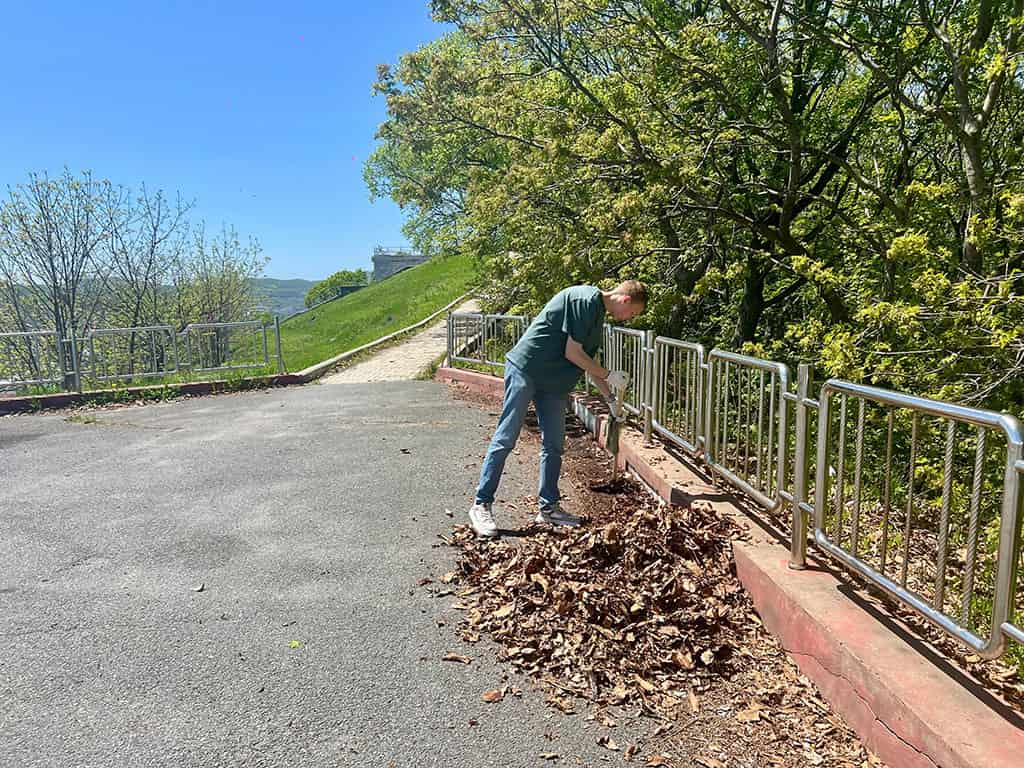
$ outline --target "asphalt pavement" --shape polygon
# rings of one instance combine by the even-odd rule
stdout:
[[[108,410],[0,417],[0,765],[13,767],[246,766],[470,766],[605,765],[623,760],[596,743],[604,730],[581,714],[569,717],[545,707],[543,695],[517,676],[510,681],[524,692],[487,705],[480,694],[503,684],[504,667],[487,641],[470,646],[458,640],[454,597],[435,598],[421,579],[436,578],[450,568],[454,552],[437,539],[465,514],[494,419],[490,412],[453,399],[445,386],[431,382],[387,382],[278,389]],[[505,495],[531,492],[537,465],[528,459],[509,464]],[[469,666],[440,660],[451,651],[474,659]],[[623,745],[630,734],[611,733]]]

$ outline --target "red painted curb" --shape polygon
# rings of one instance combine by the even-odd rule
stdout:
[[[734,550],[737,572],[769,630],[776,635],[804,673],[816,683],[828,701],[860,735],[865,744],[892,767],[1005,768],[1020,767],[1024,753],[1024,718],[981,689],[922,641],[906,633],[880,603],[854,595],[822,567],[799,572],[788,569],[787,552],[774,543],[737,541]]]
[[[747,541],[733,542],[737,574],[770,632],[778,638],[788,654],[868,747],[892,768],[1018,768],[1024,764],[1024,718],[961,672],[933,648],[902,627],[884,604],[854,593],[821,564],[800,572],[788,569],[788,547],[762,534],[759,521],[745,514],[727,493],[658,447],[646,447],[636,432],[624,430],[620,438],[618,464],[635,472],[661,499],[682,505],[702,498],[723,514],[734,517],[752,533]],[[578,393],[573,396],[576,412],[603,447],[605,422],[600,399]],[[459,381],[482,391],[500,392],[501,380],[482,373],[448,370],[442,380]]]
[[[504,392],[504,383],[502,378],[479,372],[447,367],[439,367],[435,374],[435,379],[448,383],[455,383],[463,385],[472,391],[493,396],[502,397]]]

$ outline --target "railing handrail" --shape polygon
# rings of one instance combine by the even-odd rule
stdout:
[[[37,330],[33,331],[24,331],[4,332],[0,332],[0,337],[20,337],[43,336],[57,336],[56,331],[50,330]]]
[[[153,325],[154,326],[119,327],[87,329],[84,336],[81,338],[86,339],[92,335],[105,335],[119,333],[144,332],[151,331],[164,331],[174,334],[174,327],[170,325]]]
[[[966,406],[838,379],[828,379],[822,384],[821,391],[823,395],[833,392],[842,393],[873,400],[886,405],[913,410],[935,416],[944,417],[980,426],[1001,430],[1012,443],[1024,445],[1024,429],[1017,418],[1009,414],[972,406]]]

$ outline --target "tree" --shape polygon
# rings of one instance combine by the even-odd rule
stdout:
[[[337,296],[342,288],[368,285],[370,277],[369,273],[363,269],[354,270],[339,270],[323,280],[316,283],[307,293],[304,300],[306,306],[310,307]]]
[[[391,194],[410,214],[406,230],[420,248],[470,251],[492,279],[485,299],[489,306],[533,311],[565,283],[639,277],[653,284],[655,300],[646,322],[662,333],[737,347],[793,363],[808,359],[828,373],[948,397],[1019,407],[1024,359],[1020,347],[1022,243],[1015,217],[1022,191],[1021,149],[1020,1],[930,4],[914,0],[882,4],[779,0],[710,0],[695,3],[486,0],[437,0],[434,16],[454,27],[451,33],[380,71],[376,89],[388,99],[388,116],[365,172],[373,194]]]

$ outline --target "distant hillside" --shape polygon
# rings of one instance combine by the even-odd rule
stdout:
[[[299,279],[282,280],[270,278],[259,278],[252,281],[259,300],[258,305],[260,310],[284,317],[305,308],[304,303],[304,297],[316,282]]]

